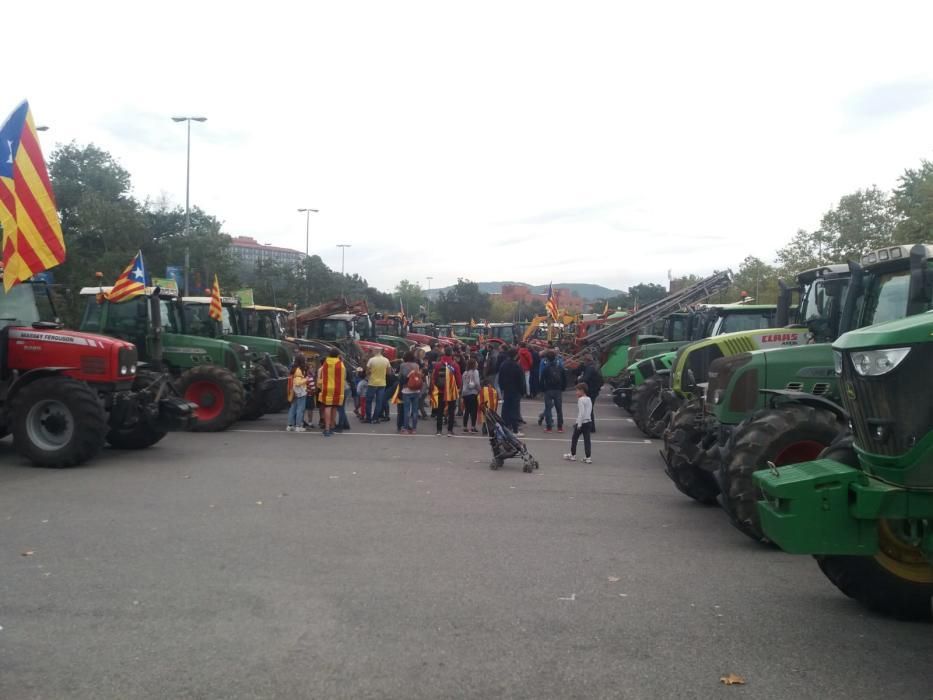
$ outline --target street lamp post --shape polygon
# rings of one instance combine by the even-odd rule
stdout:
[[[319,213],[319,209],[307,208],[299,208],[297,211],[300,213],[306,213],[306,257],[310,256],[309,255],[309,231],[310,213]]]
[[[187,237],[190,227],[190,180],[191,126],[191,121],[204,122],[208,119],[202,116],[179,116],[171,118],[175,122],[187,122],[187,146],[186,169],[186,195],[185,214],[184,233]],[[189,280],[190,250],[186,245],[185,254],[185,267],[184,294],[188,296]]]
[[[426,278],[427,281],[428,293],[425,298],[426,302],[426,316],[430,316],[430,298],[431,284],[433,277],[428,275]]]
[[[342,285],[341,293],[344,294],[345,292],[345,252],[346,248],[352,247],[351,244],[337,244],[336,248],[337,247],[341,249],[341,287]]]

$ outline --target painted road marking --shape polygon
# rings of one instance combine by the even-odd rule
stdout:
[[[435,435],[426,433],[412,435],[393,433],[371,433],[352,431],[338,434],[342,436],[350,436],[409,439],[413,438],[432,439],[442,439]],[[655,441],[648,439],[625,440],[625,439],[612,440],[592,439],[591,443],[608,444],[619,444],[652,445]],[[257,433],[286,434],[285,429],[242,429],[238,428],[223,431],[227,433]],[[525,442],[542,442],[551,441],[565,443],[569,440],[572,433],[568,430],[563,438],[524,437],[519,439]],[[470,435],[456,434],[453,439],[478,439],[488,442],[488,437],[480,435]],[[322,436],[320,432],[310,430],[302,434]]]

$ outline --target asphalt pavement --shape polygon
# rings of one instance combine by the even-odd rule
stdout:
[[[676,491],[663,473],[657,442],[644,439],[622,411],[600,400],[592,465],[562,461],[570,437],[528,426],[528,444],[541,469],[526,475],[514,459],[498,472],[489,470],[490,447],[481,436],[435,437],[432,423],[416,436],[397,436],[392,423],[362,427],[334,437],[286,433],[282,414],[239,425],[224,434],[173,434],[151,449],[139,452],[107,451],[90,465],[68,470],[33,469],[16,456],[7,438],[0,446],[0,700],[48,699],[431,698],[891,698],[933,699],[933,626],[892,621],[866,612],[831,586],[810,558],[792,556],[755,544],[733,529],[718,509],[697,505]],[[719,679],[728,673],[744,677],[745,685],[725,686]],[[523,402],[523,414],[532,422],[540,402]]]

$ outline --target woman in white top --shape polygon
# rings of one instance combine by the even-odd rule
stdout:
[[[467,430],[468,420],[471,426],[469,431],[472,433],[478,433],[476,426],[478,411],[478,397],[481,387],[481,382],[476,359],[470,359],[467,363],[467,369],[463,374],[462,381],[463,387],[461,395],[463,400],[465,410],[463,416],[463,430]]]

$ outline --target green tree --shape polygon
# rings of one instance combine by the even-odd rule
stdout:
[[[778,276],[775,268],[755,256],[747,256],[743,261],[733,279],[733,296],[737,299],[743,291],[760,303],[776,303],[778,292]]]
[[[933,241],[933,162],[923,160],[919,169],[909,169],[899,178],[899,182],[893,193],[893,208],[899,217],[895,229],[895,242],[904,244]]]
[[[515,318],[516,314],[517,302],[504,300],[500,295],[494,295],[490,301],[490,309],[486,320],[490,322],[510,322]],[[479,321],[481,319],[477,318],[475,320]]]
[[[406,313],[410,318],[414,318],[418,314],[421,307],[426,305],[426,297],[420,285],[416,283],[413,283],[406,279],[402,279],[396,286],[395,291],[396,296],[401,299]]]
[[[779,275],[785,280],[793,278],[802,271],[816,267],[820,264],[820,256],[822,249],[822,241],[817,235],[800,228],[789,243],[777,251],[776,258]]]
[[[641,307],[663,298],[667,294],[667,290],[664,286],[653,283],[642,283],[628,288],[628,294],[632,301],[633,306],[636,304]]]
[[[439,293],[436,303],[431,308],[446,322],[474,319],[487,318],[491,307],[490,296],[480,291],[476,282],[460,278],[455,286],[444,292]]]
[[[825,235],[828,245],[828,254],[825,261],[833,263],[859,259],[867,251],[893,244],[897,222],[897,216],[892,197],[874,186],[841,197],[836,207],[827,212],[821,219],[820,231]]]

